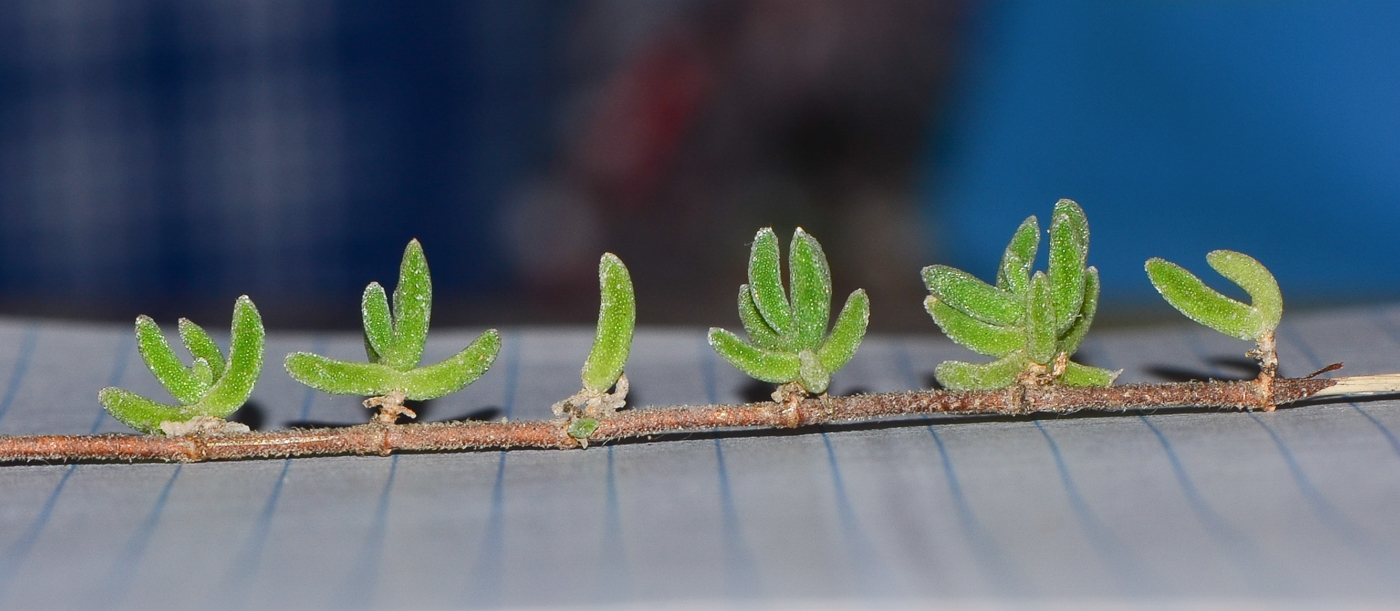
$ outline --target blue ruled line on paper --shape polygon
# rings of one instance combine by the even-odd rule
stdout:
[[[505,577],[505,547],[504,534],[506,465],[508,452],[503,450],[498,453],[497,466],[486,530],[475,567],[463,596],[462,604],[482,607],[501,605],[504,592],[503,583]],[[503,335],[503,341],[506,361],[502,408],[503,418],[508,419],[513,412],[516,397],[523,340],[512,335]]]
[[[124,334],[120,336],[116,349],[114,365],[109,375],[108,386],[120,386],[127,370],[131,354],[136,351],[136,342],[134,334]],[[95,435],[109,415],[105,409],[99,405],[96,416],[88,432]]]
[[[725,594],[732,598],[751,598],[762,594],[763,587],[752,557],[743,538],[724,454],[722,439],[716,434],[713,439],[715,448],[719,504],[722,527],[722,545],[724,556]],[[715,369],[715,356],[706,338],[701,338],[699,355],[702,377],[708,404],[718,404],[717,373]]]
[[[598,600],[605,602],[621,602],[631,599],[631,583],[622,531],[619,497],[615,465],[615,446],[609,444],[606,448],[606,494],[603,535],[601,545],[601,556],[600,573],[598,577]]]
[[[988,529],[977,516],[964,492],[956,469],[944,442],[934,425],[927,425],[926,429],[934,441],[939,454],[948,490],[960,527],[988,582],[999,593],[1021,595],[1027,594],[1026,580],[1021,570],[1011,563]],[[911,389],[917,390],[921,388],[914,370],[906,342],[901,340],[896,344],[895,354],[896,366]]]
[[[18,351],[16,361],[9,380],[3,399],[0,399],[0,419],[3,419],[11,407],[16,397],[22,381],[27,373],[34,352],[38,342],[39,330],[37,324],[32,323],[26,326]]]
[[[390,466],[389,471],[379,497],[375,512],[366,536],[356,555],[356,559],[345,580],[333,595],[330,608],[339,609],[365,609],[371,607],[379,579],[381,562],[386,535],[391,497],[400,455],[396,454],[389,458]]]
[[[1400,440],[1391,430],[1355,401],[1348,401],[1349,405],[1371,423],[1384,437],[1395,454],[1400,458]],[[1300,350],[1311,363],[1314,368],[1319,369],[1324,366],[1321,360],[1309,344],[1303,339],[1299,333],[1293,332],[1287,336]],[[1393,342],[1400,346],[1400,330],[1395,329],[1388,321],[1381,317],[1378,312],[1374,312],[1375,321]]]
[[[1120,588],[1126,592],[1140,593],[1154,590],[1150,575],[1142,570],[1140,564],[1104,524],[1083,496],[1071,474],[1062,452],[1054,438],[1039,420],[1032,420],[1033,424],[1042,435],[1048,445],[1076,520],[1110,573],[1118,579]]]
[[[292,459],[284,459],[281,471],[263,508],[255,522],[252,530],[232,563],[232,567],[223,584],[216,602],[220,608],[236,609],[245,607],[248,595],[255,590],[251,583],[261,562],[263,553],[287,478]]]
[[[1157,440],[1167,458],[1174,477],[1184,498],[1211,541],[1217,544],[1231,557],[1233,564],[1248,574],[1261,574],[1273,576],[1273,583],[1286,584],[1287,580],[1280,577],[1288,575],[1283,566],[1270,560],[1261,553],[1253,541],[1229,523],[1227,519],[1212,507],[1186,469],[1173,445],[1166,435],[1154,422],[1153,417],[1139,412],[1137,416]],[[1111,370],[1117,366],[1102,346],[1095,346],[1094,354],[1100,361],[1100,365]]]
[[[27,560],[28,556],[47,525],[58,500],[70,478],[79,465],[73,464],[68,467],[42,507],[39,513],[20,538],[13,542],[0,557],[0,603],[8,593],[8,587]]]
[[[1292,452],[1273,428],[1252,411],[1246,411],[1246,415],[1266,432],[1278,451],[1298,490],[1306,501],[1313,513],[1347,545],[1361,550],[1372,551],[1370,546],[1361,535],[1361,529],[1353,523],[1334,507],[1316,487],[1303,469]],[[1214,365],[1200,337],[1198,329],[1188,328],[1184,332],[1186,342],[1199,359],[1209,367],[1212,375],[1222,375],[1218,367]]]
[[[116,556],[116,560],[98,587],[87,594],[89,608],[121,608],[128,597],[137,571],[143,559],[145,551],[154,535],[168,501],[170,494],[184,466],[177,464],[159,493],[145,519]]]
[[[837,514],[850,561],[851,571],[855,576],[861,595],[868,597],[887,597],[898,596],[902,593],[897,589],[889,571],[861,528],[855,514],[833,445],[827,432],[823,430],[821,434],[827,456]]]

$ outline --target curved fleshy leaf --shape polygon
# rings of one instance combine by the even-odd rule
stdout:
[[[384,289],[378,282],[371,282],[366,288],[362,296],[362,322],[364,333],[366,351],[369,362],[379,362],[384,354],[389,352],[394,343],[394,332],[388,298]]]
[[[711,328],[708,334],[709,343],[715,351],[738,369],[751,377],[762,381],[776,383],[787,383],[798,379],[801,362],[797,354],[790,352],[783,352],[767,350],[745,343],[732,333],[720,328]]]
[[[594,342],[582,370],[583,388],[598,393],[605,392],[615,384],[623,371],[628,359],[632,343],[636,312],[634,291],[628,270],[619,258],[611,253],[605,253],[600,260],[599,271],[600,293],[600,307]]]
[[[428,266],[420,243],[415,239],[409,242],[402,259],[398,283],[393,295],[393,315],[394,337],[391,350],[381,353],[381,363],[402,371],[407,371],[420,363],[426,342],[431,311],[432,291]]]
[[[752,246],[748,269],[750,289],[756,306],[765,321],[781,336],[785,337],[792,333],[794,324],[792,310],[782,284],[781,275],[779,247],[776,235],[771,228],[762,228],[756,235]]]
[[[1243,288],[1251,299],[1251,307],[1259,313],[1265,330],[1273,330],[1278,327],[1283,309],[1281,293],[1276,280],[1266,267],[1250,256],[1230,250],[1216,250],[1207,254],[1207,260],[1210,266],[1222,276]]]
[[[1192,320],[1229,336],[1248,341],[1256,340],[1267,329],[1263,316],[1255,309],[1209,288],[1196,276],[1178,265],[1159,258],[1153,258],[1146,261],[1145,268],[1153,285],[1169,304]]]
[[[819,243],[800,227],[795,230],[790,246],[789,261],[789,272],[791,287],[791,305],[795,321],[795,339],[793,347],[800,350],[812,350],[817,348],[822,341],[830,321],[832,290],[830,271],[826,257]]]
[[[934,296],[930,295],[925,298],[925,309],[944,333],[957,344],[984,355],[1000,358],[1014,351],[1024,348],[1026,341],[1025,329],[1014,327],[1003,327],[982,322],[946,304]]]
[[[788,347],[783,340],[767,323],[759,312],[753,300],[749,285],[742,284],[738,297],[738,310],[749,340],[755,346],[769,350],[780,350]]]
[[[159,327],[150,317],[143,315],[137,318],[135,328],[138,350],[148,368],[166,390],[182,405],[192,404],[200,400],[208,390],[208,386],[201,383],[174,353]]]
[[[868,326],[869,316],[869,299],[863,289],[858,289],[850,294],[828,336],[816,352],[818,359],[827,372],[835,372],[845,366],[858,350]]]
[[[1057,383],[1070,386],[1110,386],[1121,372],[1083,365],[1069,360],[1063,374],[1056,379]]]
[[[1059,341],[1059,351],[1072,355],[1076,352],[1087,333],[1095,316],[1100,294],[1100,281],[1096,267],[1091,266],[1086,269],[1085,293],[1079,315],[1061,337]]]
[[[1025,308],[1022,301],[1012,294],[988,284],[963,271],[944,265],[931,265],[922,270],[924,282],[931,293],[949,305],[983,322],[1003,326],[1015,326],[1021,323],[1025,314]]]
[[[226,364],[224,357],[220,349],[207,332],[200,326],[185,318],[180,318],[178,322],[178,330],[184,344],[194,359],[203,359],[212,373],[212,380],[216,381],[223,375]]]
[[[1089,238],[1087,220],[1081,208],[1073,200],[1063,199],[1055,205],[1050,231],[1050,246],[1048,272],[1054,307],[1056,333],[1062,333],[1071,326],[1081,310],[1085,281],[1085,268]]]
[[[212,386],[215,381],[213,370],[207,361],[202,358],[196,358],[190,368],[191,373],[200,383],[206,387]]]
[[[316,390],[333,394],[372,396],[381,396],[396,390],[402,390],[404,373],[381,363],[366,363],[345,361],[305,352],[295,352],[287,355],[284,361],[284,368],[293,379]]]
[[[238,298],[235,305],[230,338],[230,348],[225,372],[197,405],[192,406],[199,414],[221,418],[229,416],[247,401],[260,375],[265,352],[265,332],[259,312],[247,295]]]
[[[106,387],[99,391],[98,398],[104,409],[116,419],[129,427],[146,434],[160,433],[160,423],[167,421],[185,421],[199,414],[192,411],[187,408],[163,404],[117,387]]]
[[[997,287],[1017,295],[1025,295],[1029,286],[1031,269],[1038,250],[1040,235],[1038,220],[1035,216],[1030,216],[1018,227],[1006,249],[998,269],[997,280]]]
[[[805,391],[810,394],[821,394],[827,391],[830,381],[830,371],[823,366],[816,354],[809,350],[803,350],[798,353],[799,363],[799,369],[796,381],[800,383]]]
[[[430,400],[456,392],[477,379],[489,369],[499,352],[501,341],[499,334],[494,328],[485,332],[457,354],[433,365],[418,368],[402,373],[401,389],[409,400]]]
[[[988,390],[1006,387],[1016,382],[1017,377],[1027,363],[1024,353],[1017,351],[990,363],[976,364],[959,361],[944,361],[936,367],[935,376],[941,386],[949,390],[959,391],[972,390]]]
[[[1057,339],[1052,290],[1049,279],[1043,272],[1037,272],[1033,278],[1027,307],[1025,355],[1029,360],[1041,364],[1048,364],[1057,354]]]

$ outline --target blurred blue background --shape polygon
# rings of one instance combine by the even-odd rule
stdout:
[[[933,331],[921,307],[920,266],[943,261],[990,278],[1010,232],[1029,214],[1045,217],[1058,197],[1074,198],[1086,208],[1093,231],[1090,259],[1104,274],[1105,318],[1125,322],[1165,315],[1140,269],[1148,256],[1163,256],[1202,271],[1206,251],[1224,247],[1252,253],[1275,271],[1291,304],[1326,304],[1400,296],[1400,246],[1391,238],[1400,210],[1400,4],[1374,1],[938,2],[923,0],[483,0],[461,2],[82,0],[15,0],[0,4],[0,224],[0,312],[127,321],[137,313],[222,320],[238,294],[251,294],[273,327],[354,327],[359,293],[370,279],[392,284],[404,242],[421,238],[433,268],[439,324],[589,322],[596,312],[595,262],[604,249],[619,253],[634,271],[642,323],[728,324],[752,233],[760,226],[807,227],[829,250],[839,293],[864,285],[873,296],[876,328]]]

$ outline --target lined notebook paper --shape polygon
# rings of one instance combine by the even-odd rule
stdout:
[[[1400,603],[1400,401],[1372,400],[1291,408],[1268,414],[1187,410],[1039,418],[948,417],[891,424],[834,426],[797,433],[724,432],[571,451],[525,451],[304,459],[177,465],[33,465],[0,467],[0,608],[432,608],[679,603],[857,603],[984,601],[1024,604],[1050,600],[1343,600]],[[9,321],[0,323],[0,434],[123,432],[95,401],[97,389],[110,384],[165,397],[136,354],[130,327]],[[546,419],[551,403],[576,391],[591,329],[503,328],[504,348],[493,369],[473,386],[421,409],[425,420],[477,418]],[[1248,376],[1243,343],[1186,325],[1091,333],[1080,359],[1123,371],[1122,382]],[[710,351],[699,328],[639,330],[628,372],[635,406],[735,401],[764,392]],[[1400,307],[1286,316],[1280,345],[1284,374],[1300,376],[1339,360],[1352,375],[1400,371]],[[348,359],[364,358],[358,334],[282,334],[268,337],[268,363],[248,414],[266,430],[295,423],[354,424],[369,420],[357,398],[319,394],[296,384],[278,366],[282,354],[303,349]],[[892,391],[928,386],[936,363],[970,354],[932,335],[871,337],[833,383],[834,393]],[[438,330],[424,360],[436,361],[460,349],[480,330]]]

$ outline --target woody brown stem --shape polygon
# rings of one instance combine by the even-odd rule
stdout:
[[[1395,376],[1368,376],[1364,378],[1307,379],[1274,379],[1268,396],[1261,394],[1259,381],[1220,381],[1090,387],[1020,385],[989,391],[921,391],[835,397],[810,397],[780,404],[764,403],[648,408],[623,411],[602,419],[588,441],[595,443],[669,433],[705,432],[720,428],[787,428],[915,415],[966,414],[1020,415],[1085,411],[1126,411],[1135,409],[1186,406],[1252,410],[1265,409],[1318,395],[1337,396],[1325,391],[1331,387],[1349,385],[1359,393],[1400,392],[1400,379]],[[582,447],[581,441],[567,434],[568,419],[530,422],[466,422],[394,425],[381,422],[342,428],[299,429],[233,434],[197,434],[175,437],[114,434],[66,436],[0,436],[0,462],[89,460],[98,461],[163,461],[178,462],[341,455],[387,455],[397,452],[432,452],[519,448],[562,449]]]

